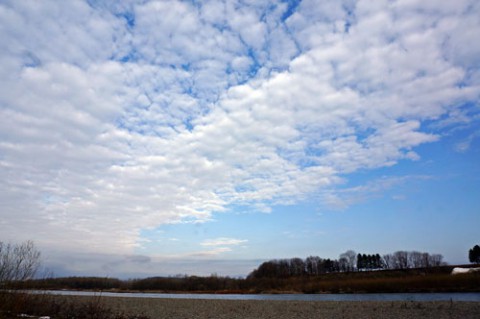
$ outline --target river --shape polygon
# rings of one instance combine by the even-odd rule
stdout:
[[[181,293],[177,294],[165,293],[126,293],[104,292],[71,291],[65,290],[33,291],[36,293],[43,293],[65,295],[92,296],[118,297],[141,298],[185,299],[208,299],[231,300],[284,300],[307,301],[467,301],[480,302],[480,293],[382,293],[360,294],[187,294]]]

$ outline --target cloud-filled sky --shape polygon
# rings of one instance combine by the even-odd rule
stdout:
[[[0,2],[0,240],[16,242],[32,239],[42,251],[45,263],[61,274],[87,274],[117,276],[171,275],[176,273],[245,275],[264,259],[315,255],[332,258],[349,249],[367,253],[387,253],[402,249],[441,253],[449,263],[466,262],[467,250],[477,243],[480,213],[480,4],[475,0],[441,1],[389,0],[381,1],[328,0],[278,1],[195,1],[105,1],[8,0]]]

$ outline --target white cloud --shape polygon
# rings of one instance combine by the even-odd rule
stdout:
[[[65,253],[60,251],[46,251],[43,257],[45,261],[46,275],[63,276],[92,276],[92,274],[99,276],[127,279],[142,278],[154,276],[193,275],[208,276],[213,273],[223,276],[245,276],[263,261],[257,260],[233,260],[219,259],[214,255],[209,255],[195,256],[191,256],[187,258],[168,258],[154,257],[142,255],[115,255],[106,253],[100,254],[84,254],[80,253],[74,254],[69,258],[65,258]],[[214,257],[214,259],[209,259],[209,257]]]
[[[221,238],[207,239],[203,240],[199,245],[207,248],[207,250],[203,250],[191,252],[183,255],[180,257],[185,258],[197,257],[206,258],[212,258],[220,256],[226,253],[232,252],[234,247],[242,245],[242,246],[246,244],[249,240],[231,238],[225,237],[219,237]]]
[[[463,153],[464,152],[467,152],[471,147],[472,142],[473,142],[480,137],[480,131],[476,130],[478,131],[476,131],[472,133],[463,140],[457,143],[455,147],[455,151]]]
[[[305,0],[285,22],[281,21],[286,5],[241,4],[206,2],[200,6],[178,1],[153,1],[92,7],[84,1],[7,2],[0,4],[0,141],[0,191],[2,235],[20,240],[32,238],[41,245],[65,249],[130,254],[142,246],[140,231],[170,223],[210,221],[213,213],[226,212],[231,204],[245,205],[269,212],[270,205],[292,203],[323,191],[342,201],[334,189],[344,175],[355,171],[393,165],[402,160],[420,159],[414,147],[438,140],[442,135],[423,126],[426,121],[447,123],[450,118],[479,112],[474,104],[479,98],[478,47],[473,39],[479,26],[478,4],[467,2],[431,5],[406,2],[358,2],[356,6],[327,0],[320,5]],[[231,248],[222,246],[205,254],[216,254]],[[127,9],[135,20],[129,24],[124,18]],[[235,239],[220,238],[229,246]],[[216,246],[214,239],[203,246]],[[470,112],[463,110],[471,102]]]
[[[248,241],[246,240],[239,239],[220,237],[222,238],[208,239],[203,241],[200,245],[205,246],[234,246],[246,243]]]
[[[396,186],[401,186],[412,182],[431,179],[433,178],[432,176],[420,175],[411,176],[391,177],[386,176],[371,180],[362,185],[353,186],[336,189],[335,191],[327,191],[320,195],[322,199],[322,201],[327,207],[342,210],[356,204],[365,202],[370,199],[382,197],[384,193]],[[393,200],[401,200],[405,199],[405,195],[401,194],[392,195]]]
[[[225,253],[231,252],[233,250],[229,247],[217,247],[207,250],[193,252],[182,256],[182,258],[188,257],[189,258],[212,258]]]

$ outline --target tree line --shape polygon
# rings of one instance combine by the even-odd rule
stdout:
[[[222,291],[238,291],[248,289],[249,287],[245,280],[236,278],[224,277],[213,275],[207,277],[180,275],[168,277],[152,277],[137,279],[122,280],[115,278],[89,277],[70,277],[48,278],[26,281],[19,287],[26,287],[38,289],[52,290],[59,289],[92,290],[149,291],[173,291],[178,292],[201,291],[207,292]]]
[[[303,276],[315,276],[328,273],[391,269],[394,270],[402,269],[425,268],[436,267],[444,265],[443,256],[439,254],[431,254],[423,252],[411,251],[399,251],[381,256],[380,254],[360,254],[350,250],[340,255],[338,259],[322,258],[315,256],[310,256],[304,259],[299,258],[281,259],[270,260],[262,263],[260,266],[249,274],[247,278],[285,278]]]
[[[460,276],[454,280],[450,277],[451,267],[438,267],[445,265],[442,255],[425,253],[414,251],[400,251],[390,254],[363,254],[350,250],[340,255],[338,259],[322,258],[313,255],[306,258],[277,259],[264,262],[249,274],[247,278],[232,278],[213,275],[206,277],[179,275],[172,277],[153,277],[141,279],[120,280],[115,278],[83,277],[51,278],[34,279],[40,263],[40,253],[31,241],[20,244],[7,244],[0,241],[0,290],[33,288],[38,289],[132,290],[146,291],[150,290],[165,291],[195,291],[210,292],[219,291],[256,292],[276,290],[286,290],[307,292],[350,291],[383,291],[384,287],[374,287],[377,281],[371,282],[367,278],[383,278],[383,283],[388,282],[389,291],[407,291],[405,287],[392,286],[398,276],[410,275],[415,277],[417,287],[413,283],[412,289],[428,289],[432,279],[426,279],[425,274],[443,276],[435,279],[457,288]],[[480,246],[476,245],[469,252],[470,262],[480,261]],[[480,279],[466,278],[461,287],[479,287]],[[337,275],[330,276],[315,277],[336,272]],[[394,270],[396,271],[380,272],[374,270]],[[339,280],[343,283],[339,287]]]

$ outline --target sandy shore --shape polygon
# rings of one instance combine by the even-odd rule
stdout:
[[[165,299],[130,298],[116,297],[102,297],[100,301],[107,306],[122,312],[130,314],[142,314],[154,319],[173,318],[177,319],[188,318],[231,319],[235,318],[252,319],[274,318],[278,319],[303,318],[350,318],[354,319],[371,318],[381,318],[385,319],[394,318],[430,318],[434,319],[451,318],[465,319],[472,318],[480,318],[480,302],[352,302],[312,301],[262,301],[240,300],[207,300]],[[74,297],[78,298],[90,298],[88,297]]]

